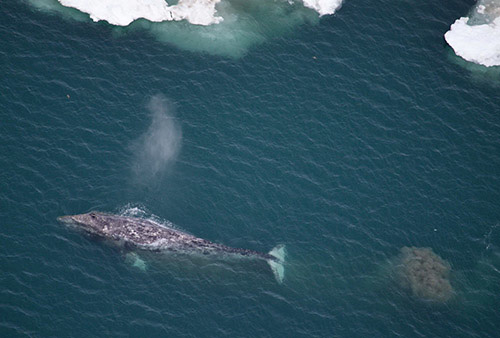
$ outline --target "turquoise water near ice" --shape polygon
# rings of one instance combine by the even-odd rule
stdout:
[[[467,12],[474,2],[346,1],[337,14],[295,24],[274,35],[265,29],[261,39],[228,56],[188,50],[169,44],[143,28],[117,30],[108,25],[40,10],[26,2],[12,0],[0,2],[0,264],[0,336],[75,336],[197,337],[204,336],[259,337],[417,337],[496,337],[500,328],[500,81],[498,69],[471,66],[454,56],[442,37],[453,21]],[[56,216],[92,211],[121,212],[135,210],[154,216],[194,235],[231,246],[266,251],[281,243],[287,246],[286,280],[280,286],[264,262],[199,261],[185,257],[147,257],[149,268],[145,273],[127,264],[123,252],[80,235],[56,222]],[[451,282],[456,296],[444,304],[421,301],[388,277],[387,266],[403,246],[429,247],[452,265]]]

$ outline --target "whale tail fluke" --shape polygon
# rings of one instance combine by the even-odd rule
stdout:
[[[267,261],[271,268],[274,274],[277,281],[281,284],[284,279],[284,275],[285,271],[284,266],[286,255],[285,245],[278,245],[272,249],[268,254],[272,256],[276,259],[268,259]]]

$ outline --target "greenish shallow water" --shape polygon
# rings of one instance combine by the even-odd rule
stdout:
[[[497,337],[500,327],[500,113],[498,69],[476,68],[455,58],[442,37],[454,19],[465,14],[474,3],[457,1],[414,3],[409,1],[393,2],[347,1],[335,15],[316,20],[294,21],[285,29],[262,28],[261,38],[219,55],[189,51],[166,43],[151,28],[137,27],[118,30],[102,23],[39,10],[25,2],[11,0],[0,3],[0,212],[1,220],[0,243],[0,336],[158,336],[319,337],[402,336]],[[121,251],[88,239],[56,222],[57,216],[95,210],[120,213],[135,210],[168,222],[199,237],[236,247],[267,251],[280,242],[287,246],[286,282],[277,284],[265,263],[197,260],[189,257],[148,257],[149,269],[144,273],[129,265]],[[430,247],[452,265],[451,282],[456,295],[443,305],[421,300],[399,286],[388,274],[388,267],[402,246]],[[173,25],[172,34],[185,28]]]

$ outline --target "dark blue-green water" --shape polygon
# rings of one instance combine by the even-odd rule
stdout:
[[[500,78],[498,70],[470,66],[455,56],[442,37],[456,18],[466,14],[474,1],[347,1],[337,13],[317,20],[301,19],[280,30],[270,23],[259,31],[259,37],[232,50],[220,45],[195,50],[158,37],[147,27],[119,29],[70,13],[44,11],[24,1],[5,0],[0,3],[0,337],[46,337],[130,336],[135,337],[499,337],[500,325]],[[286,280],[279,285],[264,262],[197,261],[188,257],[150,258],[145,273],[129,265],[121,251],[85,237],[56,222],[56,216],[92,210],[120,213],[133,210],[156,217],[194,235],[223,244],[266,252],[279,243],[287,245]],[[403,246],[429,247],[451,265],[452,298],[444,303],[421,300],[390,277],[389,267]],[[176,22],[171,36],[191,26]]]

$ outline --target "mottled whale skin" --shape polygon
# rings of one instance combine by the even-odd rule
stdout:
[[[152,220],[140,218],[96,212],[91,212],[83,214],[58,217],[61,222],[75,226],[92,235],[117,242],[126,246],[145,250],[178,252],[194,254],[240,257],[263,259],[269,263],[277,280],[281,283],[284,277],[284,267],[285,251],[284,246],[280,245],[276,247],[268,253],[264,253],[251,250],[230,247],[212,242],[189,234],[176,229],[166,227]]]

